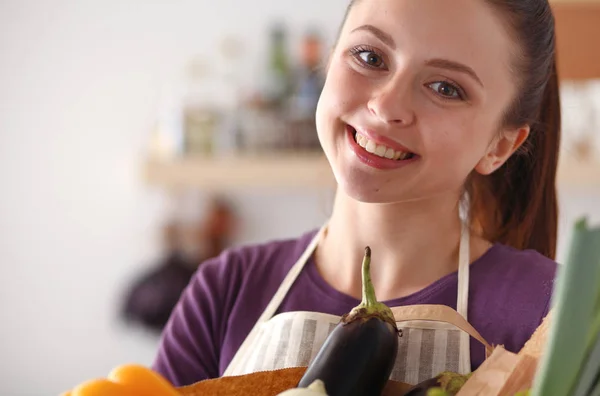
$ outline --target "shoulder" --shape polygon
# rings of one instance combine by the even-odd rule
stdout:
[[[209,284],[214,293],[221,296],[225,305],[233,305],[240,295],[247,292],[254,293],[257,287],[261,287],[268,291],[272,285],[277,285],[285,276],[289,270],[304,251],[318,230],[312,230],[297,237],[276,239],[260,243],[240,245],[226,249],[221,254],[202,263],[194,276],[193,283]]]
[[[520,290],[531,296],[535,296],[535,290],[543,291],[544,297],[548,297],[548,289],[553,287],[553,283],[558,269],[558,264],[554,261],[533,250],[520,250],[501,244],[496,244],[473,265],[473,276],[478,280],[491,282],[498,287],[514,293]]]
[[[517,352],[531,336],[548,312],[559,264],[533,250],[518,250],[508,246],[497,244],[471,266],[471,296],[472,300],[471,317],[487,341],[494,344],[503,344],[510,350]]]
[[[218,272],[222,275],[233,274],[248,276],[257,276],[266,272],[272,273],[272,272],[285,274],[289,269],[302,254],[316,233],[316,230],[312,230],[297,237],[289,238],[273,239],[262,243],[248,244],[232,247],[225,250],[218,256],[211,259],[202,264],[200,268],[211,272]]]
[[[265,304],[264,300],[272,294],[287,271],[302,253],[316,232],[312,231],[304,234],[297,238],[274,240],[258,244],[251,244],[227,249],[217,256],[203,262],[196,271],[190,283],[181,296],[163,333],[157,358],[153,367],[173,383],[183,385],[191,384],[200,380],[219,376],[228,361],[233,355],[254,324]],[[230,326],[230,322],[235,322],[235,326]]]

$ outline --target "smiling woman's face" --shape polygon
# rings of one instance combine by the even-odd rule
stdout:
[[[329,64],[327,79],[317,110],[317,123],[319,138],[340,186],[348,194],[359,201],[387,203],[430,198],[436,196],[458,196],[470,172],[490,173],[499,167],[516,148],[515,141],[526,136],[526,132],[504,130],[506,138],[498,139],[503,115],[516,93],[516,81],[511,72],[511,62],[516,53],[515,46],[501,16],[483,0],[359,0],[351,10]]]

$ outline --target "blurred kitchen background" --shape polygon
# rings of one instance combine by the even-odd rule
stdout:
[[[321,66],[334,40],[348,0],[254,0],[95,1],[89,0],[1,0],[0,11],[0,394],[8,396],[55,395],[86,379],[106,375],[113,366],[128,362],[150,364],[155,354],[161,325],[197,263],[228,246],[294,236],[319,225],[327,218],[333,195],[333,179],[318,146],[312,116],[323,78]],[[594,224],[600,223],[600,38],[600,7],[597,2],[557,3],[563,73],[564,141],[559,183],[561,203],[559,260],[564,259],[573,221],[587,215]]]

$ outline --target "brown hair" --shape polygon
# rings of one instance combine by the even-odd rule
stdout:
[[[502,127],[531,126],[528,140],[500,169],[486,177],[473,172],[465,187],[470,194],[474,225],[486,239],[521,249],[533,249],[550,258],[555,259],[556,249],[558,208],[555,182],[559,155],[561,119],[559,93],[559,83],[556,66],[554,17],[548,0],[486,0],[489,4],[501,11],[505,16],[515,40],[519,45],[513,65],[513,73],[518,79],[518,94],[505,113]],[[349,10],[359,0],[351,0]]]

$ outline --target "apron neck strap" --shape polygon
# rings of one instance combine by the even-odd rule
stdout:
[[[269,320],[275,313],[284,299],[293,284],[299,275],[312,254],[315,250],[319,242],[324,234],[328,224],[324,224],[316,234],[302,254],[287,274],[276,293],[271,300],[258,321],[258,323],[263,323]]]
[[[459,248],[458,277],[457,309],[457,312],[467,320],[467,309],[468,305],[469,285],[470,253],[470,234],[468,221],[464,220],[462,224],[461,236]]]
[[[457,313],[467,321],[468,319],[468,305],[470,269],[470,226],[468,204],[468,195],[462,203],[464,204],[464,211],[461,217],[461,236],[459,248],[458,288],[457,297]],[[467,373],[471,371],[470,344],[470,335],[463,331],[460,335],[459,371],[462,373]]]

